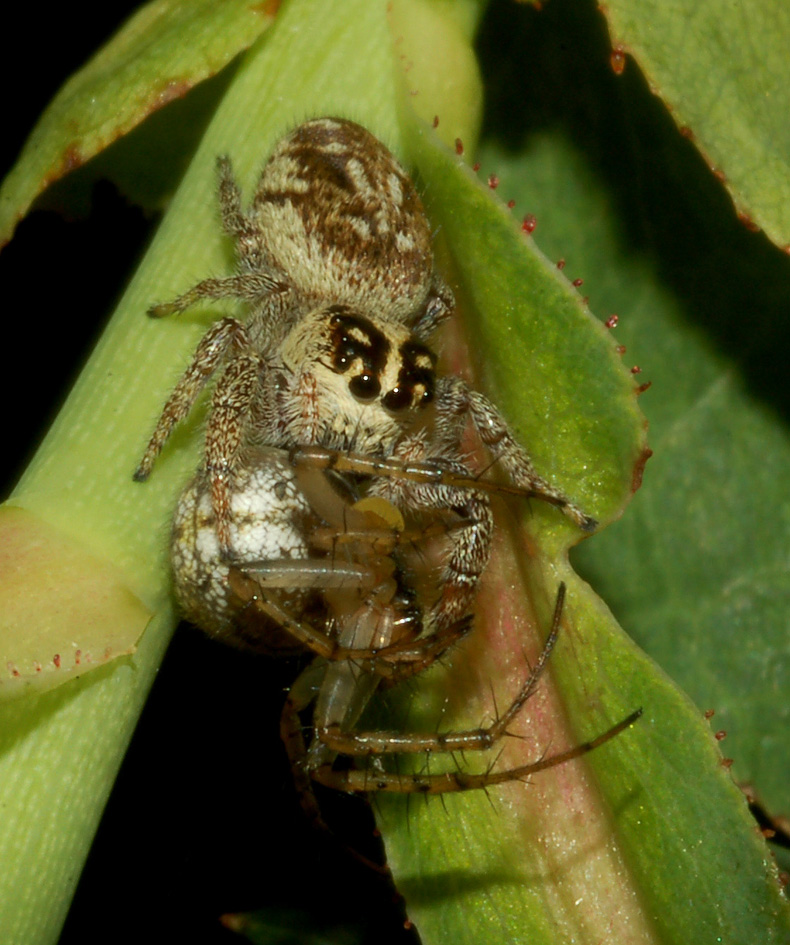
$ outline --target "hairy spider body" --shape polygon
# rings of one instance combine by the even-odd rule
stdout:
[[[231,491],[250,444],[288,448],[312,445],[408,460],[429,458],[452,465],[462,455],[461,440],[468,419],[514,485],[557,505],[582,528],[593,529],[596,522],[539,475],[494,405],[456,377],[436,377],[436,357],[427,343],[434,329],[451,313],[455,300],[434,267],[428,222],[415,186],[387,149],[364,128],[344,119],[322,118],[306,122],[280,141],[265,167],[246,213],[227,158],[220,158],[220,208],[224,229],[236,242],[239,270],[230,278],[205,280],[172,302],[150,310],[157,317],[180,311],[206,299],[235,298],[249,305],[247,321],[224,317],[207,332],[163,411],[134,478],[145,480],[176,423],[187,415],[205,382],[220,369],[207,422],[205,464],[221,550],[230,559],[235,555],[229,531]],[[441,496],[427,497],[422,490],[388,487],[395,506],[418,494],[422,505],[441,505]]]
[[[264,616],[253,614],[229,588],[230,566],[220,553],[215,514],[205,470],[200,470],[183,491],[177,505],[172,528],[171,562],[176,598],[185,617],[208,634],[238,646],[266,652],[280,649],[278,643],[296,643],[291,637],[278,632],[277,624]],[[231,495],[230,536],[239,562],[302,560],[309,556],[308,530],[319,522],[299,487],[292,469],[284,458],[274,450],[254,456],[238,470]],[[293,588],[287,599],[289,606],[300,612],[306,607],[307,593],[304,588]]]
[[[410,178],[390,154],[367,130],[352,122],[334,119],[319,119],[302,124],[277,144],[261,177],[246,218],[239,217],[237,232],[241,264],[255,274],[267,267],[298,296],[301,309],[306,312],[330,300],[357,310],[385,313],[386,319],[411,324],[415,313],[440,304],[445,289],[434,270],[430,228],[419,196]],[[227,165],[222,166],[228,205],[237,200]]]

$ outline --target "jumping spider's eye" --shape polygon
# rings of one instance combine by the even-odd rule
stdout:
[[[397,387],[388,392],[382,399],[382,403],[385,408],[392,411],[398,411],[410,406],[412,399],[412,394],[406,387]]]
[[[380,394],[381,386],[379,379],[376,376],[366,373],[353,377],[349,382],[349,389],[354,397],[364,401],[373,400]]]
[[[390,346],[385,336],[367,319],[361,316],[349,313],[342,306],[334,306],[329,310],[333,313],[330,321],[333,368],[338,373],[344,373],[357,365],[360,374],[349,383],[352,393],[365,399],[377,396],[380,390],[373,391],[373,387],[379,383],[377,379],[385,365]]]
[[[339,336],[336,349],[334,361],[336,368],[342,372],[346,370],[352,365],[354,361],[363,357],[367,349],[357,340],[344,333]]]
[[[382,399],[382,404],[386,409],[395,412],[408,408],[417,409],[426,407],[434,398],[436,356],[426,347],[410,341],[400,347],[401,367],[399,373],[397,386],[390,390]]]

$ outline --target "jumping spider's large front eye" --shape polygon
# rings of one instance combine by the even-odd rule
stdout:
[[[402,410],[411,405],[412,398],[412,394],[410,390],[404,387],[400,386],[389,391],[382,399],[383,406],[388,410],[395,412]]]
[[[348,384],[350,391],[355,398],[364,401],[371,401],[378,397],[381,391],[381,385],[379,379],[374,375],[366,373],[353,377]]]

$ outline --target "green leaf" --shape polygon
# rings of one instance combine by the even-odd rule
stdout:
[[[782,472],[788,462],[786,386],[783,382],[788,261],[765,241],[739,226],[719,189],[632,68],[618,80],[608,69],[608,50],[590,14],[558,3],[539,17],[524,16],[519,29],[505,13],[487,25],[497,53],[488,63],[486,84],[496,108],[482,156],[482,174],[497,173],[501,195],[537,218],[536,236],[555,259],[566,258],[569,278],[582,277],[596,308],[621,314],[615,337],[627,347],[626,364],[639,364],[654,387],[639,400],[649,417],[654,458],[647,465],[644,486],[624,517],[573,554],[628,630],[704,707],[718,710],[713,725],[730,733],[724,745],[737,781],[750,781],[770,812],[787,811],[787,721],[788,659],[785,578],[788,538]],[[674,827],[658,825],[648,869],[663,875],[642,887],[665,941],[687,941],[715,928],[725,941],[785,941],[789,923],[768,870],[762,894],[755,880],[771,857],[754,845],[742,803],[712,777],[680,773],[698,751],[697,765],[706,757],[687,710],[678,703],[665,718],[667,744],[652,758],[640,756],[642,775],[662,796],[654,810],[687,832],[686,843],[656,841]],[[688,893],[694,914],[684,913],[685,890],[694,882],[727,885],[727,898],[713,894],[707,919],[695,905],[707,897]],[[647,712],[660,693],[634,672]],[[535,83],[519,84],[527,49]],[[742,869],[747,848],[756,873]],[[638,744],[641,721],[626,737]],[[509,30],[510,46],[502,49],[502,29]]]
[[[0,508],[0,686],[0,701],[53,688],[121,656],[131,655],[152,615],[125,585],[123,578],[109,563],[88,554],[67,536],[60,535],[29,512],[6,505]],[[58,599],[58,607],[48,607],[43,603],[48,599]],[[61,593],[64,587],[69,588],[68,596]]]
[[[174,0],[153,0],[141,8],[80,71],[68,80],[38,122],[17,163],[0,188],[0,247],[10,239],[16,224],[26,214],[35,198],[50,184],[81,165],[127,133],[154,112],[188,92],[194,86],[223,68],[234,56],[251,45],[273,19],[265,4],[251,4],[245,0],[195,0],[187,4]]]
[[[672,134],[667,118],[651,102],[638,76],[626,74],[620,81],[620,105],[607,116],[607,138],[629,131],[628,172],[615,160],[603,160],[594,172],[618,183],[610,189],[608,207],[577,184],[573,195],[582,220],[620,216],[607,258],[568,225],[547,235],[571,252],[578,268],[595,274],[596,288],[623,317],[617,334],[655,386],[645,398],[655,455],[647,469],[647,485],[627,517],[602,538],[594,554],[583,553],[584,567],[637,640],[704,708],[716,709],[715,728],[729,733],[725,746],[737,782],[750,783],[768,810],[778,814],[789,810],[786,734],[790,713],[790,649],[787,631],[787,552],[790,529],[783,478],[790,459],[786,370],[789,261],[760,236],[745,232],[689,147]],[[557,190],[566,186],[559,177],[578,177],[577,157],[548,143],[534,148],[531,165],[516,172],[533,182],[530,198],[540,209],[549,179]],[[611,82],[599,80],[602,96]],[[790,204],[777,191],[777,203]],[[580,135],[597,133],[588,126]],[[603,149],[599,139],[590,150]]]
[[[747,5],[706,0],[687,0],[670,4],[656,0],[611,0],[602,8],[607,16],[615,50],[633,55],[655,93],[665,101],[679,127],[694,140],[711,169],[725,184],[740,215],[760,228],[779,246],[790,248],[790,127],[786,119],[790,109],[790,65],[787,54],[790,44],[790,7],[782,0],[758,0]]]
[[[534,776],[529,783],[493,788],[489,796],[452,796],[404,811],[402,799],[381,803],[390,863],[424,942],[479,942],[498,938],[531,942],[624,940],[684,943],[694,936],[712,940],[726,928],[729,942],[778,941],[788,926],[775,878],[744,801],[721,762],[721,753],[698,709],[622,634],[605,606],[572,573],[565,554],[573,535],[555,510],[535,505],[527,522],[519,527],[516,508],[499,515],[500,542],[481,591],[475,633],[454,652],[449,665],[422,679],[409,707],[410,728],[431,730],[441,709],[441,731],[472,729],[509,705],[546,635],[554,592],[562,579],[569,587],[561,640],[539,692],[513,726],[514,738],[487,758],[464,758],[468,770],[506,769],[530,763],[591,738],[641,706],[645,714],[632,728],[584,759]],[[635,386],[604,327],[591,318],[574,287],[518,233],[518,226],[458,161],[422,136],[410,140],[434,213],[453,252],[465,298],[475,302],[474,349],[485,353],[484,370],[532,451],[561,484],[571,483],[590,510],[607,519],[620,512],[644,461],[643,423],[635,405]],[[723,902],[717,891],[729,877],[736,861],[748,879]],[[510,160],[509,175],[499,187],[512,186],[523,166]],[[440,769],[442,760],[431,758],[431,770]]]
[[[786,317],[790,262],[763,238],[740,227],[725,197],[633,69],[618,79],[607,72],[605,38],[590,46],[590,20],[569,18],[561,12],[539,20],[540,32],[529,30],[535,48],[544,50],[535,67],[558,71],[531,95],[499,100],[508,122],[482,160],[502,176],[501,191],[538,216],[537,234],[553,255],[567,257],[569,274],[585,277],[585,288],[606,313],[620,313],[616,339],[627,347],[627,364],[639,364],[653,388],[639,400],[648,415],[653,456],[646,468],[645,484],[624,518],[579,551],[579,560],[627,630],[704,709],[716,709],[714,727],[730,733],[724,744],[737,781],[751,783],[770,812],[788,811],[786,732],[789,717],[790,661],[786,619],[788,524],[783,477],[790,458],[785,352],[789,339]],[[580,86],[589,102],[610,103],[582,111],[578,106]],[[535,114],[550,132],[535,134]],[[503,74],[497,80],[505,90],[512,79]],[[525,39],[514,32],[514,47]]]

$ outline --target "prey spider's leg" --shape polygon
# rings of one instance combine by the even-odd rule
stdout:
[[[393,681],[398,681],[421,673],[444,655],[447,650],[470,632],[472,628],[472,615],[465,615],[457,621],[412,642],[394,643],[375,651],[375,655],[370,661],[370,671]]]
[[[378,873],[389,875],[388,867],[375,863],[340,839],[325,822],[313,789],[313,784],[307,764],[307,751],[299,713],[308,707],[318,693],[325,667],[314,662],[303,671],[289,690],[282,711],[280,723],[280,733],[290,765],[295,789],[302,809],[313,826],[333,839],[350,855],[367,867]]]
[[[362,770],[335,771],[329,766],[325,765],[311,772],[312,779],[331,788],[351,793],[381,792],[435,794],[481,789],[496,785],[526,778],[533,774],[565,763],[581,756],[599,747],[612,739],[636,722],[643,712],[640,708],[604,732],[590,740],[565,751],[522,766],[498,772],[490,771],[478,774],[470,774],[458,771],[441,774],[421,775],[404,775],[379,772],[372,773]]]
[[[343,731],[337,726],[317,731],[318,738],[337,752],[347,755],[366,756],[389,753],[449,752],[471,750],[488,750],[507,732],[508,727],[534,692],[545,669],[558,636],[565,596],[565,586],[563,582],[558,589],[551,629],[538,659],[518,693],[506,711],[489,726],[458,732],[417,734],[404,734],[392,731],[364,732]]]
[[[291,589],[303,588],[319,590],[340,590],[344,589],[367,590],[371,589],[379,583],[379,575],[368,565],[324,559],[311,559],[279,559],[258,562],[244,560],[243,571],[254,579],[255,584],[262,590],[266,588]]]
[[[399,457],[381,457],[349,451],[336,450],[316,445],[294,447],[286,452],[290,463],[295,469],[311,468],[375,478],[382,478],[402,480],[433,485],[440,485],[516,496],[523,498],[536,498],[562,508],[568,502],[561,494],[555,498],[533,487],[502,483],[472,475],[468,468],[461,471],[450,466],[442,458],[411,459],[407,461]]]
[[[328,661],[351,661],[379,677],[399,679],[419,673],[442,655],[448,648],[468,633],[471,626],[470,619],[466,617],[447,627],[441,632],[416,640],[406,640],[379,646],[343,646],[329,633],[315,628],[308,622],[299,619],[283,604],[274,597],[266,597],[254,577],[237,568],[231,568],[228,577],[229,586],[240,603],[255,607],[257,611],[273,620],[296,640]]]
[[[295,639],[304,644],[317,655],[329,660],[343,660],[355,657],[356,651],[340,645],[331,634],[317,629],[308,622],[299,619],[285,606],[274,597],[265,595],[254,577],[239,569],[231,568],[228,577],[228,583],[233,594],[243,604],[254,607],[257,611],[273,620]],[[377,650],[360,649],[360,659],[369,658],[376,658]]]
[[[168,399],[140,463],[133,477],[135,481],[143,481],[148,478],[154,463],[177,423],[186,417],[206,383],[230,350],[234,348],[241,350],[248,345],[248,335],[245,325],[234,318],[224,318],[211,327],[201,340],[194,354],[191,362]]]
[[[288,691],[281,715],[280,724],[280,733],[291,768],[295,787],[302,807],[309,819],[321,829],[328,830],[313,792],[311,780],[306,768],[307,747],[305,741],[299,713],[306,709],[314,699],[323,678],[325,668],[315,661],[301,673]]]
[[[597,526],[596,520],[585,513],[558,489],[542,477],[538,475],[527,452],[514,438],[504,418],[491,401],[482,394],[469,388],[463,380],[457,377],[444,377],[437,385],[437,402],[446,413],[458,416],[470,416],[481,440],[515,485],[532,492],[534,496],[557,506],[584,531],[593,531]]]
[[[327,599],[334,617],[337,630],[337,642],[343,647],[357,649],[361,647],[385,648],[404,639],[412,640],[422,632],[422,612],[413,594],[400,586],[391,557],[378,562],[383,568],[391,569],[373,591],[360,603],[347,594],[328,594]],[[327,729],[347,730],[352,728],[383,679],[375,670],[377,662],[367,665],[353,659],[330,662],[317,697],[313,715],[314,738],[308,751],[307,766],[311,769],[333,761],[337,753],[320,740],[320,732]]]

